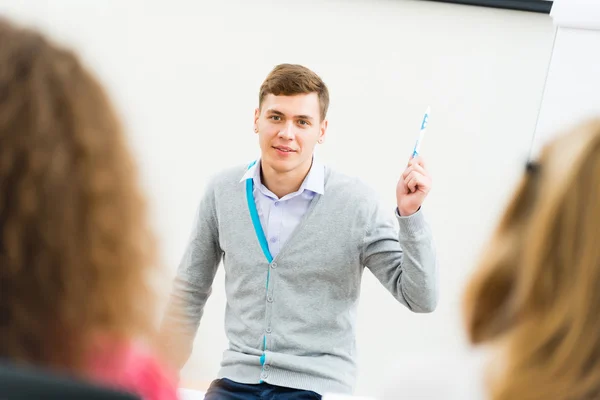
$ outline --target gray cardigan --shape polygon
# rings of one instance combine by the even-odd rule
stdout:
[[[275,258],[270,263],[263,252],[250,215],[245,183],[239,181],[246,167],[225,170],[211,181],[201,201],[193,232],[178,271],[163,326],[162,337],[167,339],[172,352],[182,366],[190,355],[193,341],[219,264],[223,261],[227,302],[224,327],[230,344],[224,354],[219,375],[241,383],[258,383],[262,381],[275,385],[314,391],[321,394],[329,392],[352,393],[356,377],[355,348],[356,310],[365,266],[398,301],[414,312],[432,312],[436,307],[438,295],[436,256],[431,231],[420,211],[409,217],[396,216],[400,230],[390,212],[383,212],[376,194],[360,181],[327,168],[325,175],[325,193],[314,198],[305,217]]]

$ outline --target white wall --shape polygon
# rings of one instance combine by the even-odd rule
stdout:
[[[104,80],[122,111],[147,184],[166,264],[173,273],[183,252],[197,202],[210,175],[221,168],[250,160],[259,153],[252,127],[252,116],[260,83],[275,64],[285,62],[302,63],[319,73],[329,86],[331,97],[329,138],[318,153],[327,163],[368,180],[380,193],[392,213],[395,183],[411,150],[425,107],[433,107],[429,127],[422,149],[434,177],[434,188],[424,208],[438,242],[441,277],[441,300],[438,310],[432,315],[414,315],[396,303],[369,274],[365,276],[358,328],[360,375],[356,393],[374,393],[391,364],[408,364],[421,357],[454,354],[462,343],[459,309],[459,292],[525,162],[531,143],[555,29],[547,15],[419,1],[386,0],[340,1],[183,1],[101,1],[64,0],[53,2],[26,0],[0,3],[0,11],[35,24],[77,48]],[[223,326],[223,275],[219,273],[202,322],[194,353],[182,375],[201,387],[215,376],[225,341]]]

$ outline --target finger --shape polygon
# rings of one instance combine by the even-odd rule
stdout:
[[[403,189],[403,193],[410,193],[409,189],[405,181],[403,180],[401,181]]]
[[[412,178],[417,177],[421,183],[422,182],[424,181],[426,176],[419,172],[414,170],[413,170],[408,173],[403,178],[406,184]]]
[[[417,185],[422,181],[423,176],[419,173],[415,171],[410,172],[404,181],[407,186],[412,193],[415,190]]]
[[[411,166],[415,165],[419,165],[423,168],[426,169],[426,166],[424,158],[421,156],[417,156],[409,161],[408,165]]]
[[[404,171],[401,178],[405,179],[410,173],[414,171],[426,176],[428,175],[426,171],[421,165],[417,164],[413,164],[413,165],[407,167]]]
[[[409,180],[413,178],[422,175],[418,172],[414,171],[410,171],[404,179],[407,184]]]
[[[412,193],[416,192],[419,185],[418,182],[418,177],[415,176],[408,179],[406,184],[409,191]]]
[[[430,192],[431,186],[431,179],[425,176],[418,174],[410,176],[405,180],[405,182],[411,191],[414,189],[422,192],[426,194]],[[410,180],[414,179],[416,186],[410,186]]]

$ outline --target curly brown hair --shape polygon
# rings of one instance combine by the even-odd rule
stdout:
[[[127,338],[151,332],[154,310],[154,298],[149,274],[155,265],[154,240],[147,221],[145,202],[140,190],[136,169],[116,114],[102,87],[80,62],[74,53],[50,42],[41,34],[29,29],[18,27],[0,17],[0,356],[14,361],[56,367],[77,372],[85,361],[86,348],[91,345],[96,334],[108,334],[117,338]]]

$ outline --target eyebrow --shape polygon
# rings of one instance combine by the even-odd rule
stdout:
[[[285,116],[285,114],[277,110],[273,109],[269,109],[265,112],[268,114],[272,114],[280,116]],[[293,117],[296,119],[314,120],[314,118],[308,115],[297,115]]]

